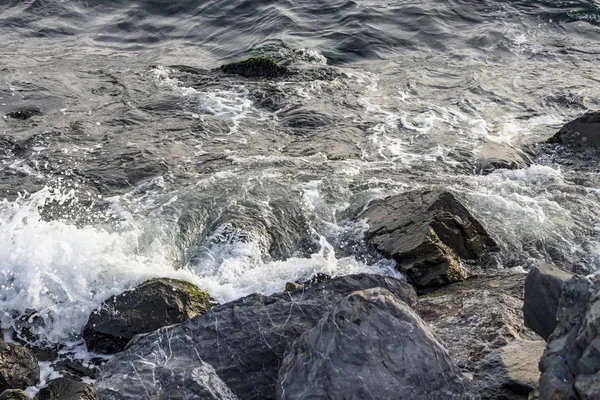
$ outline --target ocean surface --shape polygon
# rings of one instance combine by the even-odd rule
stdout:
[[[396,275],[393,262],[371,252],[363,241],[365,222],[355,218],[370,200],[417,188],[440,186],[453,190],[499,242],[503,251],[489,268],[522,271],[539,262],[553,262],[566,269],[593,274],[600,266],[600,181],[598,160],[578,154],[567,154],[550,145],[539,145],[569,120],[600,106],[600,3],[594,0],[574,0],[266,1],[165,1],[0,0],[0,117],[25,107],[34,111],[33,119],[0,118],[0,323],[4,330],[28,328],[29,339],[83,359],[89,357],[79,335],[91,311],[109,297],[155,276],[189,279],[222,303],[254,292],[271,293],[282,290],[286,282],[306,278],[316,272],[338,275],[365,271]],[[255,55],[269,55],[296,73],[269,81],[220,74],[219,65]],[[492,168],[513,163],[524,168]]]

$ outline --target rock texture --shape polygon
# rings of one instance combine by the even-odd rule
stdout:
[[[525,400],[536,389],[540,375],[538,364],[546,346],[546,341],[541,341],[516,340],[501,348],[495,349],[482,360],[473,379],[478,387],[478,391],[482,399]]]
[[[208,311],[212,306],[211,301],[207,294],[201,291],[194,285],[186,282],[169,279],[154,279],[143,283],[131,291],[126,292],[118,296],[114,296],[105,301],[100,308],[91,315],[83,331],[82,335],[87,345],[88,350],[99,353],[112,354],[123,350],[129,341],[138,334],[151,332],[162,327],[182,322]]]
[[[24,391],[16,389],[10,389],[3,391],[0,395],[0,400],[31,400],[31,399]]]
[[[367,220],[369,228],[365,235],[368,242],[385,255],[397,261],[397,268],[408,276],[409,280],[420,288],[435,287],[467,278],[468,274],[460,260],[476,261],[497,248],[497,245],[483,227],[457,199],[451,192],[438,190],[431,191],[412,191],[394,196],[372,203],[360,217]]]
[[[49,382],[47,386],[41,389],[35,396],[33,400],[100,400],[91,386],[80,381],[69,378],[59,378]]]
[[[337,306],[313,328],[302,335],[285,357],[279,373],[278,399],[285,400],[314,399],[411,399],[415,400],[446,399],[470,399],[474,398],[469,392],[469,387],[459,369],[454,365],[447,352],[424,322],[405,304],[386,289],[375,288],[353,293]]]
[[[592,111],[594,112],[589,112],[578,118],[564,125],[548,142],[561,144],[573,149],[592,148],[600,148],[600,111]]]
[[[525,283],[524,304],[523,309],[525,325],[537,333],[546,341],[556,327],[558,321],[556,317],[557,310],[562,290],[563,283],[574,275],[561,270],[557,267],[549,264],[545,264],[533,268],[527,276]]]
[[[600,276],[594,276],[584,277],[576,276],[564,283],[558,309],[558,323],[556,328],[549,338],[547,348],[540,362],[540,367],[542,374],[539,383],[539,399],[574,400],[578,399],[589,400],[600,398],[600,318]]]
[[[293,292],[283,292],[268,296],[254,294],[236,301],[214,307],[210,312],[181,324],[164,328],[152,333],[135,338],[124,352],[116,355],[103,367],[95,387],[101,399],[138,399],[148,395],[161,399],[172,391],[181,390],[180,384],[188,379],[188,372],[211,365],[216,373],[239,399],[274,399],[279,368],[285,353],[294,341],[307,330],[315,326],[321,317],[331,310],[346,296],[355,291],[378,287],[386,289],[411,306],[416,304],[416,293],[408,283],[391,278],[375,275],[362,274],[334,278],[327,281],[306,286]],[[162,373],[169,369],[172,375],[168,381],[154,381],[154,372]],[[200,392],[186,394],[188,399],[200,399]]]
[[[0,393],[7,389],[23,389],[38,383],[40,378],[40,371],[37,360],[31,351],[24,347],[8,343],[0,342]]]
[[[432,328],[435,333],[439,336],[455,362],[465,374],[473,375],[473,383],[476,390],[481,392],[482,398],[491,398],[485,395],[494,389],[503,392],[502,381],[488,381],[484,359],[491,354],[516,340],[542,340],[539,336],[524,326],[522,310],[523,304],[523,286],[526,274],[514,274],[507,273],[495,275],[474,277],[446,286],[435,292],[419,297],[417,312]]]
[[[274,59],[262,56],[254,57],[241,61],[228,64],[221,66],[221,71],[231,74],[235,74],[247,77],[276,77],[284,74],[289,71],[286,67],[278,65]]]

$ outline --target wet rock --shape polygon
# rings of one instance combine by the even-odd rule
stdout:
[[[505,144],[495,143],[488,143],[477,150],[477,159],[475,167],[475,172],[481,174],[487,174],[498,169],[518,169],[528,167],[532,162],[531,157],[528,153],[524,151]]]
[[[0,392],[9,389],[23,389],[38,383],[40,378],[40,369],[36,358],[31,351],[24,347],[8,343],[0,342]]]
[[[100,309],[93,312],[83,330],[83,337],[89,350],[98,353],[112,354],[123,350],[127,344],[135,335],[150,332],[162,327],[182,322],[208,311],[212,306],[210,297],[194,285],[187,282],[170,279],[153,279],[139,285],[133,290],[110,298],[103,303]]]
[[[263,56],[257,56],[259,57],[254,57],[241,61],[223,65],[220,68],[224,73],[240,75],[246,77],[267,77],[271,78],[280,76],[288,72],[287,67],[279,65],[277,63],[274,59]]]
[[[6,116],[10,118],[22,120],[26,120],[34,116],[35,114],[34,112],[28,109],[22,109],[24,110],[20,110],[12,112],[7,113]]]
[[[596,276],[581,277],[575,276],[564,283],[558,309],[558,323],[554,331],[549,337],[547,347],[540,362],[541,375],[538,388],[540,399],[581,399],[590,400],[600,398],[600,337],[599,333],[600,319],[600,277]]]
[[[239,399],[275,399],[277,376],[281,361],[292,343],[306,331],[314,326],[324,314],[330,311],[346,296],[355,291],[378,287],[387,289],[403,301],[412,306],[416,304],[416,296],[413,288],[405,282],[393,278],[374,275],[362,274],[334,278],[325,282],[306,286],[294,292],[282,292],[267,296],[256,294],[225,304],[213,307],[209,312],[178,325],[163,328],[149,334],[136,337],[123,352],[116,355],[102,368],[95,386],[102,399],[136,399],[148,396],[157,396],[179,388],[180,382],[186,382],[188,373],[207,364],[212,365],[216,373]],[[163,368],[170,370],[173,375],[166,381],[155,381],[153,377],[156,371],[161,375]],[[189,393],[188,398],[199,398],[197,394]]]
[[[590,148],[596,148],[600,147],[600,111],[593,111],[587,113],[580,117],[566,124],[552,137],[547,141],[550,143],[558,143],[573,149]]]
[[[41,389],[35,396],[33,400],[99,400],[92,386],[77,380],[69,378],[59,378],[49,382],[47,386]]]
[[[494,391],[503,392],[502,381],[486,377],[484,365],[487,356],[517,340],[540,341],[540,337],[524,326],[522,310],[523,304],[523,289],[525,274],[505,274],[473,277],[464,281],[445,286],[437,291],[419,297],[417,312],[432,328],[445,345],[454,361],[463,372],[474,376],[473,385],[477,391],[483,391],[482,398],[489,398],[485,394]]]
[[[557,267],[549,264],[545,264],[532,268],[525,281],[524,303],[523,310],[525,325],[537,333],[546,341],[556,327],[557,323],[556,314],[562,290],[563,283],[574,275],[561,270]]]
[[[10,389],[3,391],[0,395],[0,400],[31,400],[31,399],[24,391],[16,389]]]
[[[435,287],[465,279],[469,275],[461,261],[475,261],[482,258],[489,252],[497,249],[497,245],[483,227],[457,199],[451,192],[439,190],[412,191],[373,202],[360,217],[367,220],[369,228],[365,235],[367,241],[386,256],[396,260],[398,269],[407,275],[410,281],[419,288]]]
[[[350,398],[365,399],[470,399],[474,398],[469,392],[469,386],[459,369],[454,365],[447,352],[426,324],[405,304],[386,289],[376,288],[354,292],[339,304],[313,328],[302,335],[287,354],[279,371],[278,400],[308,399],[346,399]]]
[[[501,348],[496,349],[483,359],[474,377],[474,381],[478,386],[478,392],[482,398],[489,399],[526,400],[531,392],[535,391],[540,375],[538,364],[546,346],[546,341],[536,341],[516,340]]]

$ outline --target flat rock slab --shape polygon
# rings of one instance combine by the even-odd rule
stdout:
[[[468,274],[461,261],[476,261],[485,256],[488,252],[497,250],[497,245],[484,228],[451,192],[436,189],[427,191],[412,191],[393,196],[371,203],[359,217],[367,219],[369,228],[365,235],[366,240],[379,251],[397,262],[397,268],[407,276],[411,283],[420,288],[438,287],[445,284],[466,279]]]
[[[469,390],[470,386],[460,371],[453,363],[448,353],[429,328],[412,309],[387,290],[375,288],[353,293],[339,304],[313,328],[302,335],[287,354],[279,373],[278,399],[285,400],[316,399],[342,400],[349,399],[408,399],[419,400],[442,399],[475,399]]]
[[[167,398],[168,393],[182,391],[181,384],[186,381],[190,371],[210,365],[232,393],[240,399],[275,399],[278,372],[285,353],[296,339],[313,326],[346,296],[355,291],[379,287],[386,289],[411,306],[416,304],[416,295],[413,288],[405,282],[377,275],[360,274],[335,278],[324,282],[305,286],[293,292],[282,292],[267,296],[254,294],[236,301],[214,307],[206,314],[177,325],[164,328],[146,335],[141,335],[132,340],[125,351],[116,355],[103,367],[95,386],[100,398],[109,400],[124,399],[136,399],[154,396],[160,399]],[[159,377],[165,369],[169,369],[172,375],[168,381],[154,380],[156,370]],[[199,391],[195,393],[186,393],[184,399],[202,399]]]

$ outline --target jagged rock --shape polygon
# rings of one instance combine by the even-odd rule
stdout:
[[[531,269],[525,281],[524,305],[523,310],[525,325],[534,331],[546,341],[557,325],[556,314],[562,290],[563,283],[574,275],[561,270],[557,267],[549,264],[544,264]]]
[[[257,57],[252,57],[242,61],[226,64],[221,66],[221,71],[231,74],[235,74],[247,77],[276,77],[284,74],[288,72],[288,69],[284,66],[278,65],[274,59],[263,56],[259,56]]]
[[[0,395],[0,400],[31,400],[30,396],[27,395],[24,391],[16,389],[11,389],[3,391]]]
[[[100,400],[91,386],[83,382],[69,378],[59,378],[51,381],[35,395],[34,400]]]
[[[536,341],[516,340],[501,348],[495,349],[482,360],[473,379],[478,386],[478,391],[482,399],[526,400],[531,392],[535,391],[540,375],[538,364],[546,346],[546,341]]]
[[[596,148],[600,147],[600,111],[593,111],[587,113],[580,117],[566,124],[552,137],[547,141],[550,143],[558,143],[573,149],[584,148]]]
[[[23,389],[38,383],[40,378],[40,369],[36,358],[30,350],[24,347],[8,343],[0,342],[0,392],[9,389]]]
[[[444,399],[473,399],[468,384],[442,345],[420,317],[393,294],[384,289],[376,288],[353,293],[340,303],[313,328],[302,335],[286,355],[279,373],[279,383],[277,387],[278,399],[284,400],[309,399],[411,399],[415,400]]]
[[[476,390],[490,392],[493,388],[494,381],[487,381],[480,371],[487,356],[516,340],[542,340],[539,336],[524,326],[522,310],[523,304],[523,289],[525,274],[503,274],[473,277],[461,282],[448,285],[436,291],[420,297],[417,312],[425,322],[427,322],[441,339],[454,361],[464,373],[474,376],[473,383]],[[496,388],[501,392],[501,383],[498,379]]]
[[[369,228],[365,235],[366,240],[386,256],[396,260],[398,269],[407,275],[408,279],[419,288],[435,287],[468,278],[468,274],[461,261],[474,261],[480,259],[488,252],[497,249],[497,245],[483,227],[457,199],[451,192],[439,190],[412,191],[373,202],[360,217],[368,220]]]
[[[135,289],[110,298],[103,303],[100,309],[91,314],[82,334],[89,350],[98,353],[112,354],[123,350],[127,344],[135,335],[150,332],[162,327],[182,322],[208,311],[212,306],[210,297],[194,285],[187,282],[170,279],[153,279],[139,285]]]
[[[177,325],[164,328],[146,335],[141,335],[132,340],[125,351],[114,356],[102,369],[95,387],[101,398],[113,400],[136,399],[146,396],[157,396],[177,389],[180,382],[186,382],[188,372],[208,364],[213,366],[217,374],[239,399],[274,399],[279,367],[285,353],[293,342],[303,333],[314,326],[323,315],[332,309],[342,298],[355,291],[378,287],[387,289],[411,306],[416,305],[416,295],[413,288],[405,282],[393,278],[376,275],[361,274],[334,278],[325,282],[305,286],[303,290],[277,293],[270,296],[254,294],[227,304],[215,306],[206,314]],[[155,369],[160,373],[165,368],[171,369],[173,375],[166,381],[154,381]],[[188,398],[197,399],[190,393]]]
[[[542,372],[538,387],[540,399],[553,399],[564,400],[577,399],[590,400],[600,398],[600,337],[599,333],[600,321],[600,277],[595,275],[586,277],[576,276],[564,283],[558,309],[558,324],[554,331],[549,337],[547,347],[540,362],[540,368]]]

